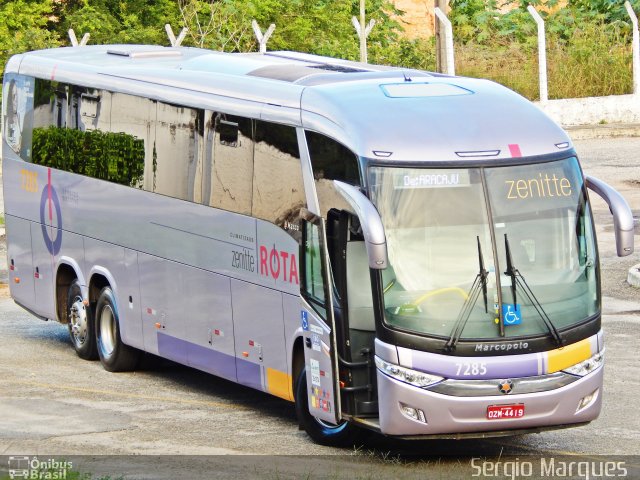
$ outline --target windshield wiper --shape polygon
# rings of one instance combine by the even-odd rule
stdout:
[[[519,270],[514,266],[509,243],[507,234],[504,234],[505,242],[505,249],[507,265],[507,270],[503,273],[511,278],[511,287],[514,309],[517,303],[516,298],[516,291],[518,285],[543,321],[558,347],[564,346],[564,342],[558,331],[531,289]]]
[[[483,299],[484,301],[485,313],[488,313],[487,283],[488,271],[485,270],[484,266],[484,262],[479,236],[477,236],[478,255],[479,261],[479,274],[482,285]]]
[[[482,290],[485,309],[485,313],[488,313],[487,284],[488,271],[485,270],[483,256],[479,236],[477,236],[479,270],[470,289],[467,297],[453,327],[448,340],[445,345],[445,351],[450,352],[454,350],[456,345],[459,340],[481,291]]]

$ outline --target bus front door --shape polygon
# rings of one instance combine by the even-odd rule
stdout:
[[[328,254],[325,239],[325,220],[305,210],[302,214],[301,279],[302,306],[301,311],[301,323],[304,334],[304,349],[309,412],[316,418],[335,425],[341,420],[341,413],[336,348],[336,332],[333,305],[333,293]]]

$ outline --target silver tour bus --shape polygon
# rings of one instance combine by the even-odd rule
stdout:
[[[294,402],[300,424],[316,442],[338,445],[353,443],[363,428],[401,438],[455,438],[518,434],[585,424],[599,416],[603,392],[603,346],[599,261],[588,189],[605,198],[613,215],[619,256],[633,252],[633,220],[628,205],[618,193],[599,180],[584,176],[570,139],[560,127],[524,98],[490,81],[356,63],[298,53],[228,54],[199,49],[151,46],[109,45],[52,49],[16,55],[7,63],[3,85],[3,169],[11,297],[36,316],[68,324],[71,341],[80,358],[97,359],[110,371],[134,370],[142,350]]]

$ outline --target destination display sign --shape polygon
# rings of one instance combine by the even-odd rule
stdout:
[[[449,170],[422,170],[418,171],[407,171],[394,175],[394,185],[395,189],[407,189],[438,188],[465,187],[470,185],[469,170],[461,170],[457,171]]]

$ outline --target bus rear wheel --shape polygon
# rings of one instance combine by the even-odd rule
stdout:
[[[79,281],[77,279],[70,285],[67,296],[67,317],[69,321],[68,325],[70,337],[75,350],[79,357],[88,360],[94,360],[98,358],[98,354],[96,345],[95,324],[90,306],[84,302]]]
[[[351,446],[356,443],[360,435],[361,431],[358,427],[351,423],[343,420],[339,425],[335,426],[313,416],[309,413],[306,366],[300,373],[296,382],[295,395],[295,405],[297,417],[300,424],[311,438],[317,443],[324,445],[340,447]]]
[[[103,366],[107,371],[116,372],[133,370],[137,365],[140,354],[139,350],[124,344],[121,339],[118,311],[114,295],[111,287],[104,287],[101,291],[96,304],[96,315],[95,319],[96,329],[96,340],[98,355]]]

